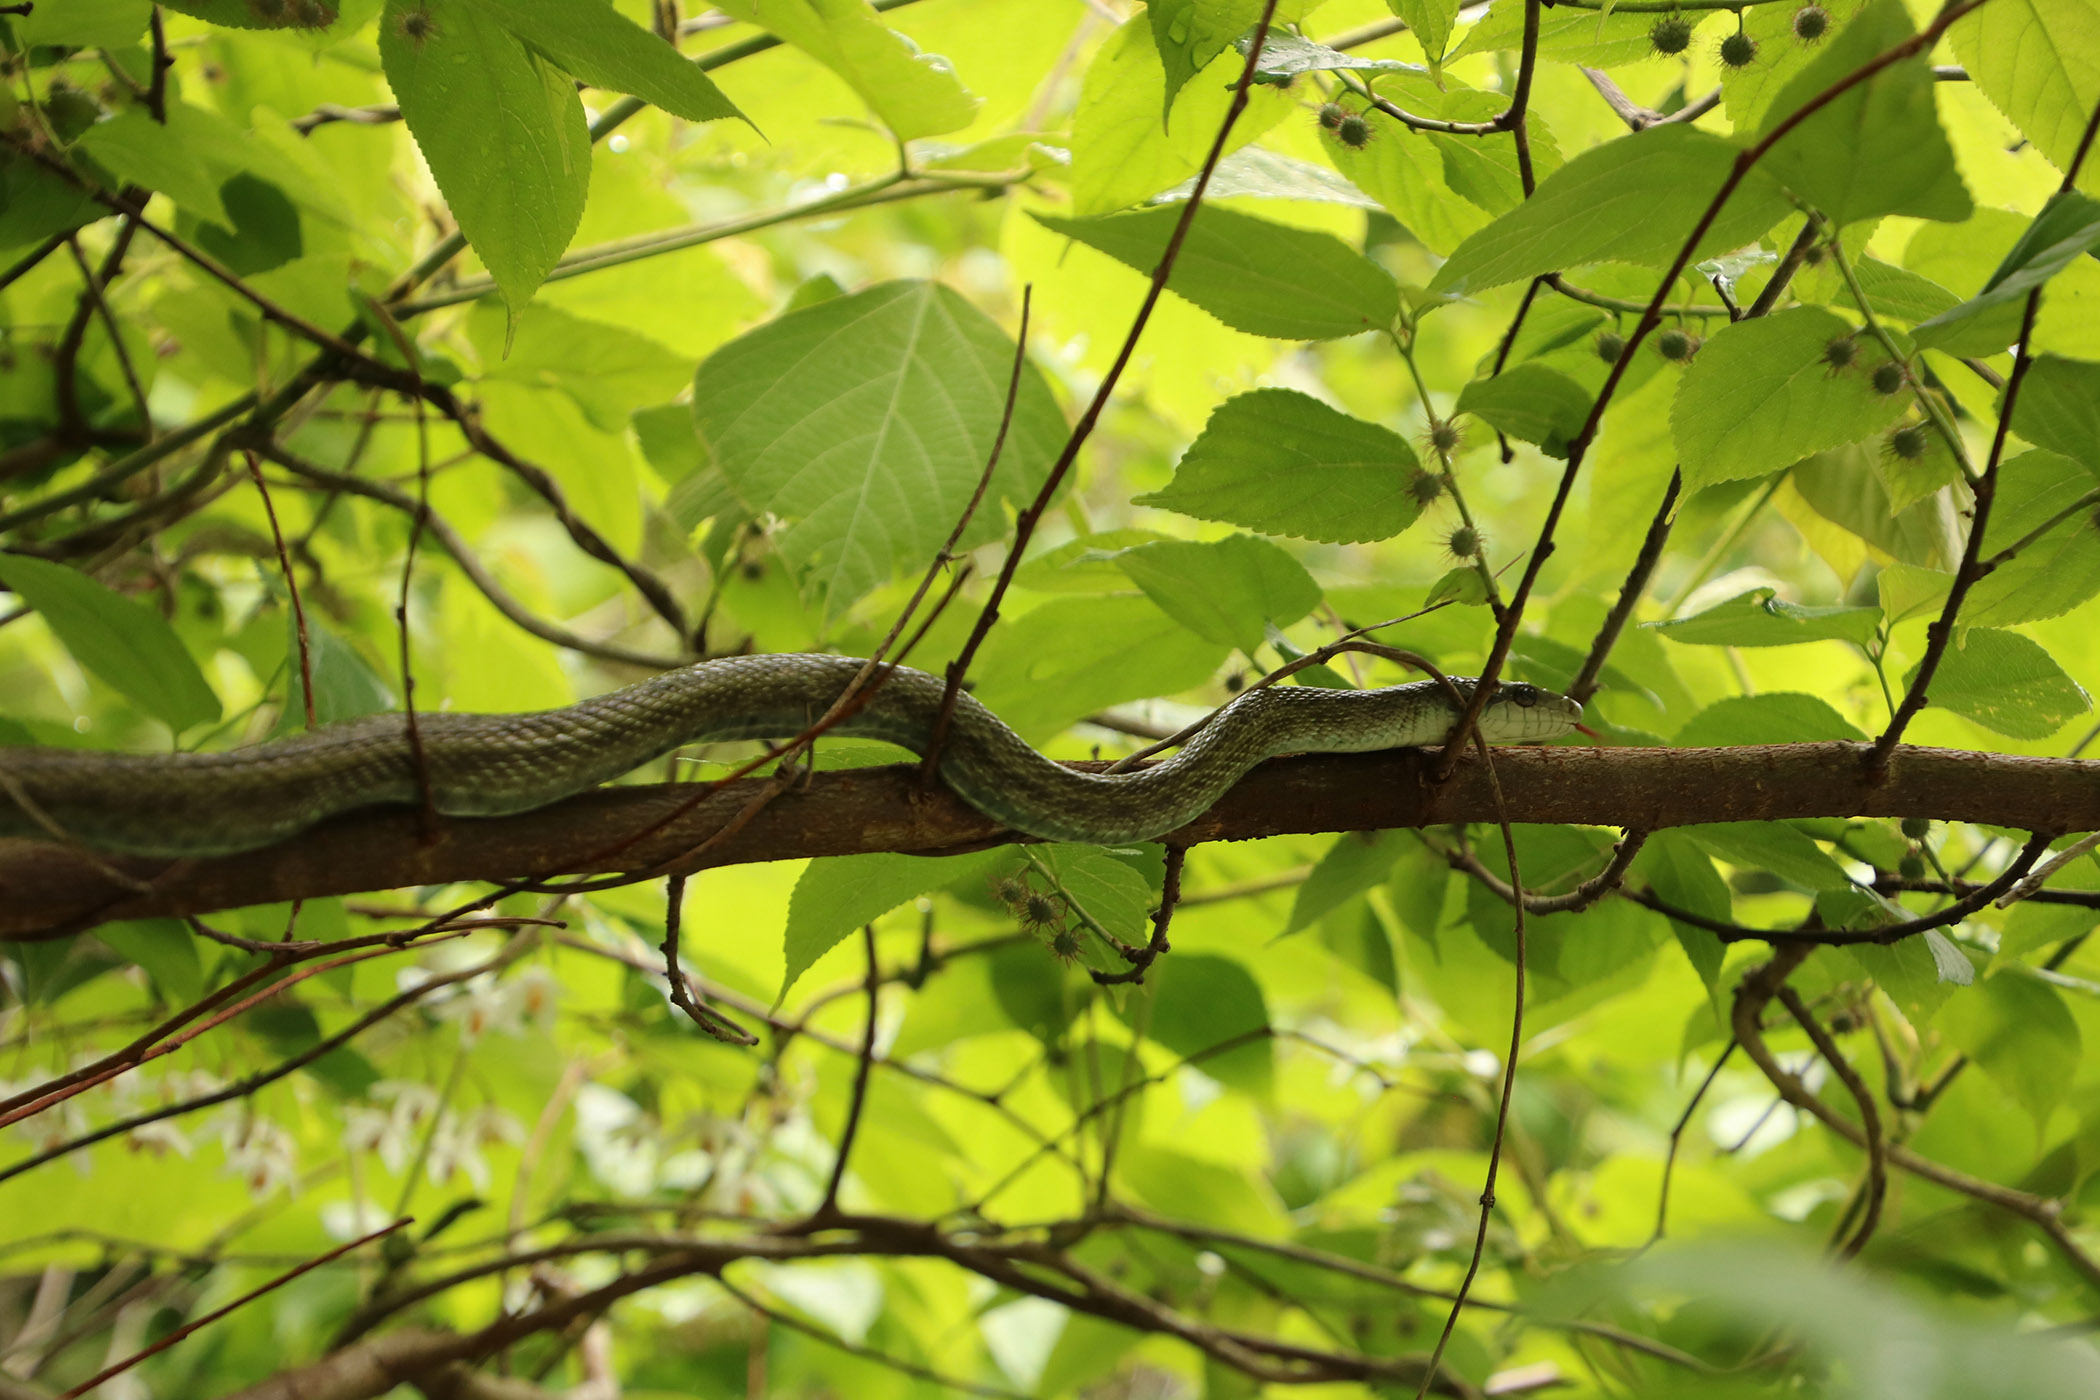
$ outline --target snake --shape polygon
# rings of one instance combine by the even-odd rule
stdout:
[[[425,800],[444,816],[493,817],[530,811],[602,784],[690,743],[798,737],[846,692],[867,662],[830,654],[785,653],[704,660],[563,708],[512,714],[421,712],[373,714],[225,751],[140,754],[34,746],[0,748],[0,836],[66,840],[118,854],[176,858],[232,855],[271,845],[345,812]],[[1200,815],[1256,763],[1285,753],[1364,752],[1440,742],[1459,718],[1450,692],[1434,680],[1357,690],[1272,685],[1243,691],[1166,761],[1124,773],[1083,772],[1044,756],[967,691],[959,691],[936,761],[940,777],[963,801],[1007,828],[1047,840],[1109,845],[1148,840],[1177,829]],[[880,684],[827,733],[885,741],[923,755],[930,746],[948,687],[941,676],[895,664],[875,671]],[[1581,704],[1533,684],[1504,682],[1479,716],[1479,733],[1491,743],[1552,739],[1576,727]],[[1476,680],[1453,677],[1454,691],[1470,703]]]

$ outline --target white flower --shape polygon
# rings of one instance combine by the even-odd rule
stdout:
[[[252,1195],[259,1199],[272,1195],[280,1187],[288,1187],[293,1183],[297,1163],[294,1143],[289,1133],[267,1120],[254,1119],[241,1141],[227,1151],[226,1172],[241,1177]]]

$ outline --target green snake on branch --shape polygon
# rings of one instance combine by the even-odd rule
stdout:
[[[413,747],[404,714],[379,714],[224,752],[145,755],[39,747],[0,749],[0,836],[60,837],[110,852],[171,857],[226,855],[262,847],[355,808],[422,801],[416,745],[435,810],[447,816],[495,816],[530,811],[621,776],[678,747],[698,742],[794,737],[827,711],[865,665],[853,657],[778,653],[701,662],[564,708],[521,714],[418,713]],[[941,779],[970,805],[1019,832],[1052,840],[1111,845],[1157,838],[1200,815],[1251,767],[1268,757],[1291,752],[1361,752],[1439,742],[1459,718],[1447,691],[1433,680],[1367,690],[1267,687],[1239,695],[1170,759],[1139,771],[1108,775],[1070,769],[1038,753],[982,703],[960,693],[938,758]],[[832,727],[830,733],[883,740],[923,754],[941,709],[946,683],[930,673],[895,666],[867,701]],[[1555,738],[1576,726],[1579,703],[1529,684],[1504,683],[1480,715],[1480,733],[1489,741],[1520,742]],[[1470,700],[1473,681],[1453,677],[1454,689]]]

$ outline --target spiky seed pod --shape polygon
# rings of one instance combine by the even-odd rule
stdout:
[[[1052,893],[1030,890],[1017,913],[1020,921],[1025,927],[1033,929],[1046,929],[1061,925],[1066,916],[1066,907],[1062,897]]]
[[[1345,108],[1338,103],[1328,101],[1319,108],[1317,116],[1318,124],[1325,129],[1332,130],[1338,129],[1348,114]]]
[[[1016,872],[993,877],[990,883],[990,890],[995,900],[1013,912],[1019,913],[1032,891],[1028,881]]]
[[[1738,70],[1748,67],[1757,57],[1758,43],[1746,33],[1739,31],[1724,38],[1719,47],[1719,59],[1725,67]]]
[[[1820,5],[1808,4],[1797,10],[1791,20],[1792,33],[1804,43],[1817,43],[1827,35],[1830,23],[1830,15]]]
[[[1835,372],[1849,368],[1856,362],[1858,354],[1858,343],[1849,335],[1832,338],[1824,347],[1821,357],[1826,366]]]
[[[1911,881],[1924,879],[1927,868],[1926,862],[1918,855],[1906,855],[1898,862],[1898,873],[1904,880]]]
[[[1660,331],[1655,338],[1656,351],[1667,360],[1681,363],[1689,360],[1696,351],[1699,343],[1696,337],[1679,328],[1671,327]]]
[[[1445,494],[1445,482],[1441,475],[1425,471],[1417,471],[1408,478],[1405,488],[1410,497],[1420,506],[1427,507]]]
[[[1336,136],[1343,144],[1353,149],[1363,149],[1373,137],[1373,129],[1369,120],[1361,113],[1345,116],[1336,126]]]
[[[1920,817],[1906,817],[1901,821],[1900,828],[1903,835],[1913,841],[1922,841],[1930,834],[1932,822],[1928,819]]]
[[[1076,930],[1061,928],[1048,938],[1047,945],[1049,952],[1061,962],[1069,964],[1077,960],[1083,948],[1081,936]]]
[[[1667,57],[1683,53],[1689,45],[1692,33],[1692,25],[1679,15],[1672,13],[1658,19],[1650,29],[1649,38],[1652,46],[1657,53]]]
[[[1445,543],[1447,552],[1454,558],[1462,561],[1477,557],[1482,551],[1482,539],[1480,533],[1472,526],[1461,525],[1448,533]]]
[[[1448,457],[1461,446],[1463,439],[1462,431],[1453,420],[1434,420],[1426,434],[1427,444],[1439,454]]]
[[[1891,455],[1902,461],[1916,461],[1924,456],[1929,446],[1928,430],[1924,424],[1911,423],[1900,426],[1891,432],[1887,439],[1887,448]]]
[[[1827,259],[1828,251],[1822,243],[1813,243],[1805,249],[1802,258],[1803,265],[1809,267],[1818,267]]]
[[[1898,362],[1890,361],[1877,366],[1872,375],[1871,382],[1873,389],[1881,395],[1892,395],[1904,388],[1905,374],[1903,367]]]
[[[1615,330],[1605,330],[1596,336],[1593,343],[1595,353],[1599,359],[1609,364],[1615,364],[1624,353],[1626,342],[1625,337]]]

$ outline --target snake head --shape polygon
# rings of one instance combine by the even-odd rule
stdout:
[[[1566,696],[1523,681],[1499,684],[1494,696],[1482,713],[1480,723],[1482,735],[1491,742],[1531,742],[1558,737],[1573,730],[1581,718],[1583,705]]]

